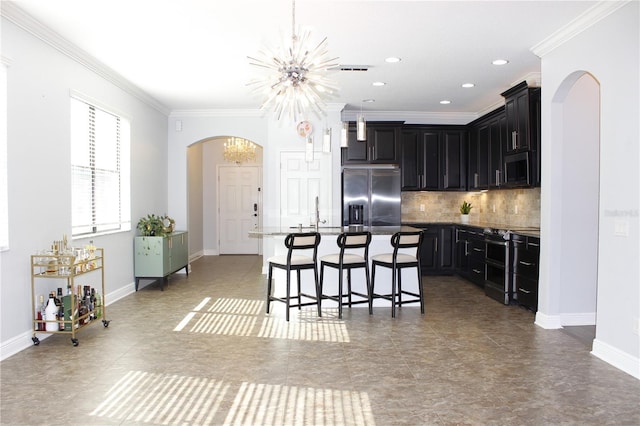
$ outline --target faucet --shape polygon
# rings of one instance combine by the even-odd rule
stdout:
[[[319,208],[319,198],[317,195],[315,198],[315,228],[317,232],[319,229],[319,224],[322,223],[326,223],[326,220],[321,221],[320,219]]]

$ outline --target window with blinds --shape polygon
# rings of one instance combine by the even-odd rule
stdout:
[[[129,148],[130,128],[129,121],[122,117],[81,99],[71,97],[71,164],[72,186],[72,237],[89,236],[93,234],[127,231],[131,230],[130,209],[130,199]]]

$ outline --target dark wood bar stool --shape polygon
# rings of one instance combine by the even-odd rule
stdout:
[[[369,246],[372,237],[370,232],[366,231],[362,232],[345,232],[339,235],[337,239],[337,244],[341,252],[323,256],[320,260],[320,304],[323,299],[330,299],[338,302],[338,317],[342,318],[343,297],[347,297],[348,306],[351,307],[352,303],[369,303],[369,307],[370,315],[372,312],[369,270],[369,261],[368,254]],[[338,272],[338,295],[325,295],[323,290],[324,278],[324,267],[336,268]],[[351,271],[358,268],[363,268],[365,273],[365,277],[367,289],[367,294],[360,293],[352,291],[351,282]],[[343,282],[345,269],[347,273],[347,293],[343,293]],[[352,295],[357,295],[366,299],[355,302],[352,301]]]
[[[404,303],[419,301],[420,303],[421,314],[424,314],[424,298],[421,280],[420,249],[423,239],[423,235],[422,231],[410,232],[397,232],[391,237],[392,253],[379,254],[372,257],[372,273],[371,292],[372,298],[383,298],[391,301],[391,312],[394,319],[396,312],[396,304],[400,306]],[[392,279],[390,294],[376,294],[374,289],[375,281],[376,267],[383,267],[391,269]],[[418,293],[407,291],[402,289],[402,270],[407,268],[416,268],[417,273]],[[410,295],[416,298],[402,301],[402,294]],[[401,249],[408,249],[409,253],[403,252],[397,252]]]
[[[268,259],[267,298],[266,310],[267,314],[270,312],[270,305],[271,301],[277,301],[285,303],[286,307],[286,321],[289,321],[290,315],[290,307],[297,307],[299,309],[303,306],[318,305],[318,316],[321,316],[320,305],[320,298],[318,278],[317,259],[317,249],[321,239],[320,233],[314,232],[311,233],[294,233],[287,235],[285,242],[285,246],[288,250],[286,255],[274,256]],[[277,297],[272,295],[272,276],[273,268],[277,268],[286,271],[286,293],[285,297]],[[301,270],[313,270],[315,287],[315,295],[306,294],[301,292]],[[291,304],[291,271],[295,271],[297,275],[297,295],[293,297],[297,299],[297,303]],[[302,303],[302,296],[313,300],[314,301]],[[308,251],[312,251],[312,256],[308,255]]]

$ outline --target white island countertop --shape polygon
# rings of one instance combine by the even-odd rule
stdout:
[[[346,226],[342,227],[320,226],[318,232],[322,235],[338,235],[344,232],[354,232],[369,231],[373,235],[387,235],[389,236],[401,231],[406,232],[418,231],[421,229],[410,226]],[[284,236],[293,233],[306,232],[314,232],[316,227],[266,227],[248,231],[249,236],[257,237],[268,236]]]

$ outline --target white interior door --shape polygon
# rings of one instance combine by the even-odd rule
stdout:
[[[315,197],[319,196],[319,204],[320,220],[325,222],[320,226],[331,226],[332,203],[331,190],[332,186],[331,173],[331,156],[315,153],[314,160],[310,162],[305,161],[305,152],[281,152],[281,177],[280,181],[281,211],[281,219],[280,226],[284,228],[289,227],[294,227],[300,224],[307,228],[315,219]]]
[[[260,213],[261,209],[260,194],[259,167],[220,166],[218,179],[219,233],[219,242],[220,254],[258,254],[260,239],[248,237],[248,231],[258,227],[260,223]]]

